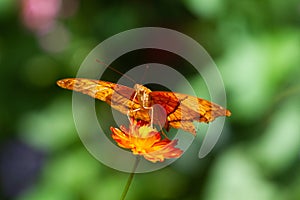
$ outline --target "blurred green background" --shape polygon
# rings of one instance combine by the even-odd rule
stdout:
[[[193,38],[203,46],[215,61],[223,77],[228,99],[227,107],[232,111],[232,116],[227,119],[225,128],[217,145],[208,156],[200,160],[197,155],[203,136],[199,135],[190,149],[178,160],[170,166],[156,172],[135,175],[127,200],[150,199],[167,200],[171,199],[244,200],[300,200],[300,71],[300,0],[251,0],[235,1],[231,0],[141,1],[122,1],[38,0],[0,0],[0,87],[1,91],[0,106],[0,126],[1,136],[0,157],[1,199],[32,200],[80,200],[119,199],[126,182],[128,174],[111,169],[94,159],[83,146],[76,132],[72,116],[72,93],[56,87],[56,80],[65,77],[74,77],[82,61],[95,46],[110,36],[129,29],[147,26],[155,26],[169,28],[179,31]],[[156,61],[180,67],[181,62],[171,56],[147,52],[118,59],[113,66],[120,70],[129,68],[138,64]],[[199,79],[187,71],[186,76],[193,81]],[[116,81],[116,76],[110,75],[107,80]]]

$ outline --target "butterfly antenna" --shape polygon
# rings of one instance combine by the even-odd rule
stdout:
[[[136,84],[137,83],[134,79],[129,76],[125,74],[124,74],[116,69],[99,60],[97,58],[96,60],[97,62],[104,65],[113,71],[125,77],[129,80]]]
[[[141,82],[142,82],[146,75],[146,73],[149,69],[149,65],[146,65],[146,68],[142,76],[141,77],[140,83]]]

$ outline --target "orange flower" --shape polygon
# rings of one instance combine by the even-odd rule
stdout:
[[[137,121],[131,118],[131,123],[129,129],[124,126],[120,126],[120,129],[112,127],[110,128],[112,132],[112,138],[116,141],[119,146],[124,148],[129,149],[136,155],[142,155],[146,159],[154,163],[158,161],[163,162],[165,159],[176,158],[180,157],[183,151],[178,148],[174,148],[177,144],[177,140],[170,140],[166,138],[162,139],[160,132],[148,125],[148,123],[141,120]]]

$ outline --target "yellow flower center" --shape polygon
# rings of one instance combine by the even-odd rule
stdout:
[[[144,138],[150,137],[152,135],[148,135],[153,132],[157,132],[157,130],[149,126],[143,126],[141,127],[140,127],[138,131],[139,131],[139,137]]]

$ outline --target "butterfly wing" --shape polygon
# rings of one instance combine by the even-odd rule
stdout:
[[[58,85],[63,88],[76,91],[90,96],[94,98],[99,100],[104,101],[109,104],[113,108],[126,115],[128,114],[136,119],[141,119],[145,121],[150,121],[148,110],[142,109],[141,105],[135,97],[136,93],[134,89],[129,87],[118,84],[113,83],[104,81],[80,78],[68,78],[57,81]],[[132,110],[138,110],[138,112],[128,112]]]
[[[216,117],[223,116],[230,116],[231,112],[216,104],[203,99],[183,94],[170,92],[159,91],[149,92],[152,101],[152,105],[156,110],[154,118],[154,123],[159,124],[165,124],[165,128],[169,129],[170,126],[178,129],[182,129],[195,135],[196,131],[194,126],[193,121],[205,122],[207,123],[213,121]],[[148,109],[144,109],[136,96],[136,91],[132,88],[109,82],[104,81],[80,78],[68,78],[57,81],[58,85],[63,88],[76,91],[90,96],[98,100],[104,101],[120,112],[136,119],[140,119],[145,121],[150,122],[151,118]],[[155,104],[161,105],[156,108]]]
[[[167,118],[165,126],[167,128],[170,126],[179,129],[179,128],[192,133],[196,135],[195,125],[194,127],[193,121],[205,122],[207,123],[213,121],[216,117],[223,116],[230,116],[231,112],[222,107],[218,105],[207,100],[184,94],[169,92],[158,91],[154,91],[150,93],[153,104],[159,104],[165,109]]]

